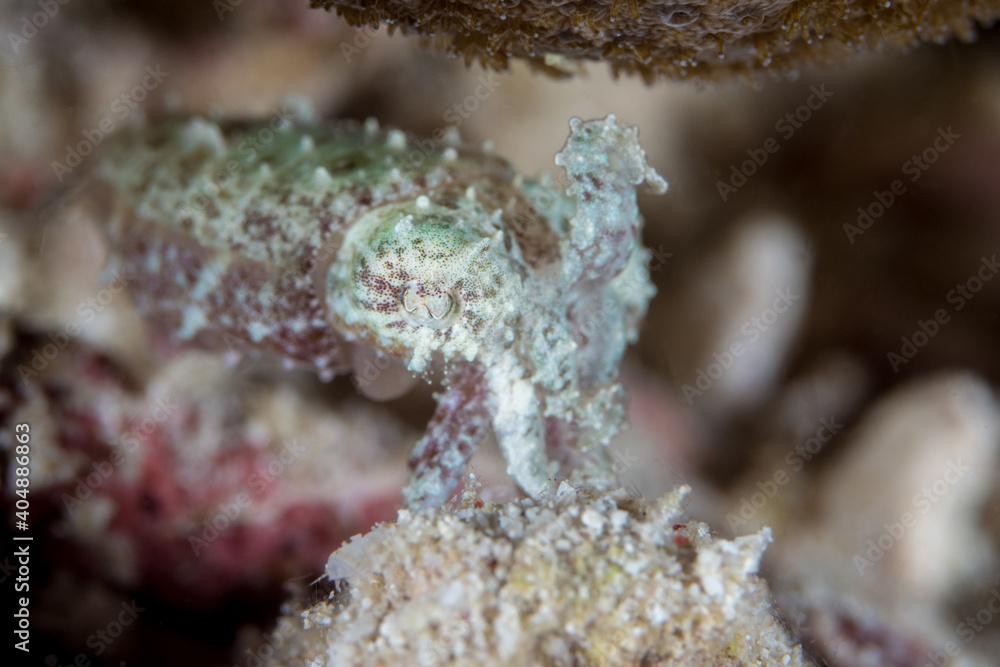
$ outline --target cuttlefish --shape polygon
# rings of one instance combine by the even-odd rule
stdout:
[[[273,354],[290,365],[311,367],[324,379],[352,371],[363,392],[382,398],[398,395],[410,378],[441,378],[436,411],[411,456],[412,476],[403,496],[410,507],[436,506],[452,496],[477,445],[492,434],[502,451],[510,474],[525,493],[540,497],[551,490],[558,471],[548,452],[604,448],[623,421],[623,393],[616,377],[625,346],[634,341],[653,289],[649,279],[635,189],[644,182],[663,192],[667,184],[647,163],[635,128],[619,125],[614,116],[592,121],[571,120],[569,139],[554,159],[565,175],[563,188],[548,179],[526,179],[490,150],[463,146],[450,135],[427,140],[379,127],[376,121],[327,123],[281,114],[272,119],[247,122],[170,117],[133,124],[108,140],[94,168],[94,180],[103,194],[112,259],[139,310],[169,341],[237,354]]]

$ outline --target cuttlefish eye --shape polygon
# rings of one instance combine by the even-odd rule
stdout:
[[[449,291],[439,287],[429,287],[422,283],[415,281],[405,285],[400,298],[402,306],[407,315],[407,320],[416,325],[437,328],[444,328],[451,325],[451,315],[456,309],[456,299]]]
[[[354,224],[346,236],[328,279],[328,303],[345,324],[359,328],[368,338],[372,335],[390,345],[412,346],[417,342],[409,336],[430,332],[443,335],[472,314],[466,311],[483,300],[482,292],[487,288],[495,291],[500,279],[493,265],[491,239],[469,224],[466,218],[453,210],[426,204],[421,206],[404,204],[390,205],[370,212]]]
[[[484,223],[491,219],[477,209],[456,208],[413,202],[387,205],[369,212],[353,223],[345,235],[326,277],[327,309],[341,327],[351,332],[353,340],[406,360],[409,370],[421,373],[436,355],[474,359],[484,344],[494,344],[510,317],[516,316],[509,305],[518,301],[523,286],[517,264],[512,260],[496,227]]]
[[[402,323],[416,327],[444,329],[453,324],[460,309],[458,294],[478,244],[475,236],[459,228],[451,219],[435,216],[416,216],[401,212],[373,228],[353,256],[353,296],[357,306],[387,318],[383,325],[398,329]]]

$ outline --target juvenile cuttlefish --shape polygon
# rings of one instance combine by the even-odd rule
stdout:
[[[403,495],[409,507],[437,506],[454,494],[477,443],[494,434],[517,485],[534,497],[550,491],[558,471],[548,452],[600,450],[617,433],[623,418],[622,391],[616,380],[624,348],[633,341],[653,290],[647,271],[648,252],[641,246],[636,187],[645,182],[661,193],[667,185],[647,164],[634,127],[621,126],[612,115],[601,121],[570,120],[570,138],[554,160],[566,173],[565,192],[547,180],[520,177],[504,159],[447,139],[424,140],[368,122],[331,124],[290,117],[251,122],[172,117],[135,124],[108,141],[94,172],[104,197],[112,258],[140,311],[170,342],[233,352],[277,355],[289,364],[313,367],[323,379],[353,370],[361,389],[384,398],[401,388],[400,377],[443,378],[435,414],[411,454],[412,477]]]

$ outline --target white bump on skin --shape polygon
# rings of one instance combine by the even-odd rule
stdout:
[[[320,166],[314,170],[313,179],[315,185],[322,188],[332,187],[334,183],[333,177],[325,167]]]
[[[203,329],[208,323],[203,310],[199,307],[193,306],[189,306],[183,309],[182,323],[177,335],[180,340],[189,340],[195,336],[199,330]]]
[[[193,120],[184,128],[181,140],[183,149],[190,151],[200,148],[207,148],[217,155],[224,153],[226,149],[226,143],[221,131],[217,125],[199,118]]]
[[[270,334],[273,328],[259,321],[255,321],[250,323],[247,330],[250,337],[253,342],[260,342]]]
[[[400,151],[405,149],[407,145],[407,140],[406,136],[401,130],[393,129],[388,133],[387,140],[387,145],[391,150]]]
[[[396,234],[401,235],[407,234],[412,230],[413,222],[413,216],[407,215],[402,218],[396,225],[394,230]]]

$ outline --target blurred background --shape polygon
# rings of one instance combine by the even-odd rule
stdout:
[[[348,26],[330,14],[279,0],[53,2],[3,2],[0,17],[0,438],[4,446],[4,503],[13,507],[10,449],[14,423],[32,424],[33,656],[46,665],[264,664],[267,631],[291,592],[307,596],[329,553],[348,537],[394,515],[406,474],[407,451],[434,409],[429,386],[386,404],[369,401],[345,377],[328,384],[259,363],[231,367],[209,355],[190,353],[165,360],[155,353],[122,285],[102,277],[105,255],[97,225],[65,204],[103,140],[138,114],[172,110],[269,118],[308,100],[322,118],[367,118],[423,135],[451,125],[472,145],[488,140],[523,173],[552,172],[571,117],[617,117],[637,126],[650,162],[671,183],[668,194],[641,198],[657,296],[622,373],[630,394],[630,429],[611,447],[614,463],[630,493],[651,498],[683,482],[693,487],[689,510],[728,537],[770,526],[775,532],[765,568],[779,612],[820,665],[1000,664],[1000,412],[995,391],[1000,377],[1000,31],[984,30],[974,42],[925,46],[904,54],[862,55],[838,67],[804,70],[792,78],[710,84],[616,80],[598,63],[571,79],[551,79],[517,62],[509,72],[492,72],[437,53],[412,38]],[[473,460],[488,495],[501,500],[515,494],[497,454],[488,448]],[[16,572],[9,558],[0,571],[5,588]]]

